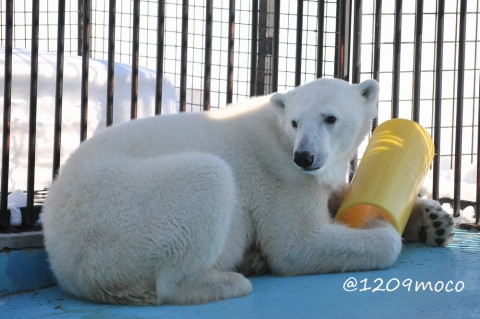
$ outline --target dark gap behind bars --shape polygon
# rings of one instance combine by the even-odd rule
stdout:
[[[33,0],[31,58],[29,150],[28,157],[27,207],[22,209],[23,223],[21,227],[10,227],[10,214],[7,208],[7,194],[9,179],[10,127],[12,76],[12,53],[14,0],[6,0],[4,17],[5,76],[4,89],[0,221],[0,232],[34,229],[46,191],[34,189],[36,132],[36,95],[38,64],[38,35],[39,0]],[[287,3],[276,0],[251,0],[250,78],[250,96],[266,94],[278,90],[279,60],[280,53],[281,5]],[[360,81],[362,61],[362,28],[364,19],[361,0],[341,0],[336,2],[336,18],[334,76],[355,83]],[[475,206],[477,225],[479,221],[480,192],[478,185],[476,202],[464,202],[460,198],[462,146],[464,74],[465,66],[466,0],[460,0],[459,11],[458,62],[456,102],[455,162],[454,195],[452,199],[442,199],[453,203],[455,216],[466,204]],[[80,136],[81,142],[87,138],[89,60],[91,56],[91,39],[92,25],[90,0],[80,0],[78,26],[79,52],[82,56],[82,71]],[[65,0],[59,0],[58,5],[58,29],[56,79],[53,167],[53,179],[58,172],[60,161],[63,73],[65,26]],[[433,130],[434,145],[438,151],[441,146],[442,89],[445,1],[439,0],[436,5],[434,102],[435,108]],[[394,5],[392,96],[392,117],[399,117],[401,66],[403,1],[396,0]],[[417,0],[415,15],[412,119],[419,121],[422,60],[424,1]],[[212,20],[213,0],[206,0],[205,18],[203,96],[203,111],[211,109],[212,45]],[[134,0],[133,4],[131,56],[132,74],[131,93],[131,118],[137,118],[139,51],[139,36],[141,21],[140,0]],[[183,0],[181,8],[181,60],[179,90],[179,108],[181,112],[186,112],[187,79],[188,71],[189,11],[191,7],[188,0]],[[113,125],[113,106],[115,49],[116,0],[109,0],[108,64],[108,77],[106,111],[106,125]],[[228,50],[227,73],[224,79],[226,95],[225,104],[231,103],[234,91],[235,49],[238,45],[235,41],[235,11],[239,1],[229,0],[228,5]],[[368,71],[372,78],[380,80],[381,60],[392,58],[382,54],[381,40],[382,26],[382,0],[376,0],[374,6],[372,44],[372,69]],[[302,63],[306,47],[304,43],[304,6],[310,2],[301,0],[297,4],[296,17],[296,45],[294,59],[295,70],[293,77],[295,86],[303,83]],[[325,76],[324,59],[326,38],[325,21],[327,14],[326,5],[329,1],[315,1],[317,9],[316,77]],[[164,73],[165,27],[165,1],[157,1],[157,57],[156,71],[159,76]],[[440,154],[436,154],[433,164],[433,198],[439,199]],[[162,76],[156,78],[155,115],[160,115],[162,108]],[[477,169],[477,186],[480,182],[480,173]],[[477,140],[480,146],[479,130],[477,126]],[[477,156],[477,168],[480,164]]]

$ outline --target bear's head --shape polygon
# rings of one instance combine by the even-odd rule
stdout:
[[[327,170],[329,166],[338,165],[339,161],[347,163],[353,158],[359,145],[366,135],[371,127],[371,120],[376,117],[379,88],[376,80],[368,80],[356,85],[352,85],[342,80],[321,78],[298,87],[286,93],[275,93],[271,98],[270,102],[278,115],[280,125],[285,133],[287,139],[293,148],[293,162],[304,172],[310,174],[318,174]]]

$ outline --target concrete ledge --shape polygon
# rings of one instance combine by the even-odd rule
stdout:
[[[5,249],[13,249],[36,248],[43,248],[44,246],[43,235],[42,231],[33,231],[29,232],[15,233],[10,233],[0,234],[0,252]]]
[[[42,231],[33,231],[29,232],[0,234],[0,296],[3,296],[53,285],[55,281],[49,267],[47,254],[44,249],[44,241]]]
[[[55,284],[54,278],[49,266],[47,254],[43,248],[25,248],[27,249],[15,250],[6,249],[0,252],[0,296],[2,296],[47,287]]]

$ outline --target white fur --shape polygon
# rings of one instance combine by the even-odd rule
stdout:
[[[246,259],[247,251],[258,251],[272,273],[278,275],[294,275],[384,268],[393,264],[401,251],[401,238],[390,224],[375,220],[366,229],[354,229],[332,222],[328,209],[329,197],[344,187],[347,167],[376,114],[378,84],[370,80],[355,86],[339,80],[319,79],[286,93],[253,99],[222,111],[197,114],[167,115],[124,123],[100,133],[82,144],[66,163],[51,190],[44,207],[45,242],[53,271],[62,287],[75,295],[101,302],[137,304],[197,303],[245,295],[252,290],[249,280],[235,271]],[[301,149],[313,154],[315,170],[307,174],[294,163],[294,152]],[[325,118],[335,116],[335,123],[327,124]],[[298,128],[292,128],[292,121],[296,121]]]

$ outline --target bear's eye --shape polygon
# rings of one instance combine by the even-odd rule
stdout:
[[[297,122],[293,120],[292,120],[291,124],[293,128],[297,128],[298,126]]]
[[[337,120],[338,119],[334,116],[328,116],[324,118],[324,123],[329,124],[334,124]]]

